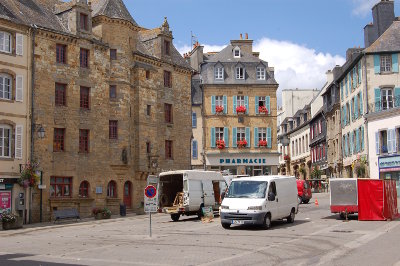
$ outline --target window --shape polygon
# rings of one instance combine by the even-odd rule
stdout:
[[[112,180],[108,183],[107,190],[107,197],[112,198],[117,198],[116,182]]]
[[[50,180],[50,197],[71,197],[72,193],[71,194],[72,184],[72,177],[58,177],[52,176]]]
[[[170,140],[166,140],[165,143],[165,159],[172,160],[173,158],[173,142]]]
[[[218,106],[224,106],[223,101],[223,96],[216,96],[215,99],[215,105]]]
[[[110,49],[110,59],[112,60],[116,60],[117,58],[117,50],[115,49]]]
[[[346,109],[345,107],[346,113],[346,124],[349,125],[350,123],[350,109],[351,111],[349,103],[346,103]]]
[[[244,68],[242,67],[236,67],[236,79],[244,79]]]
[[[170,41],[168,41],[164,40],[164,54],[169,56],[170,54]]]
[[[1,32],[0,30],[0,52],[11,53],[12,49],[12,47],[11,34],[10,34],[6,32]]]
[[[240,48],[238,47],[237,46],[234,50],[234,58],[240,58]]]
[[[115,99],[116,97],[117,90],[116,85],[110,85],[109,90],[109,96],[111,99]]]
[[[222,127],[217,127],[216,129],[215,127],[216,141],[223,141],[224,139],[224,128]]]
[[[258,103],[259,107],[266,107],[266,97],[264,96],[259,96],[258,99]]]
[[[89,183],[88,181],[84,181],[82,182],[81,183],[79,189],[79,197],[81,197],[85,198],[89,197]]]
[[[391,66],[392,68],[392,59],[391,55],[381,55],[380,58],[380,68],[381,72],[390,72],[392,71]]]
[[[322,132],[322,122],[320,119],[318,123],[319,129],[319,134],[323,133]]]
[[[245,106],[245,96],[237,96],[237,106]]]
[[[118,121],[114,120],[110,120],[109,123],[109,139],[118,139]]]
[[[149,78],[150,80],[150,71],[148,70],[147,69],[145,73],[147,81]]]
[[[239,127],[241,128],[237,128],[237,141],[241,141],[246,140],[245,133],[245,128],[243,127]]]
[[[88,26],[88,15],[81,13],[80,14],[80,29],[83,30],[88,31],[89,27]]]
[[[149,154],[151,153],[151,143],[150,142],[146,142],[146,153]]]
[[[192,112],[192,128],[197,128],[197,114],[194,112]]]
[[[67,46],[65,45],[60,44],[56,44],[56,61],[57,63],[66,64],[66,54]]]
[[[172,81],[171,72],[167,71],[164,71],[164,87],[172,88]]]
[[[215,79],[218,80],[223,80],[224,78],[224,68],[222,67],[216,67],[215,70]]]
[[[265,80],[266,77],[265,72],[265,68],[263,67],[257,67],[257,80]]]
[[[0,99],[12,100],[12,80],[11,76],[4,74],[0,74]]]
[[[65,84],[56,83],[55,86],[55,105],[58,106],[66,106],[66,89],[67,85]]]
[[[296,138],[295,143],[295,156],[298,156],[299,152],[298,148],[299,148],[298,144],[298,140]]]
[[[91,108],[90,107],[90,88],[86,87],[80,87],[80,108],[87,109]]]
[[[193,140],[192,143],[192,157],[193,159],[197,159],[198,157],[198,144],[196,140]]]
[[[147,105],[146,111],[146,115],[149,116],[151,115],[151,105]]]
[[[388,135],[386,130],[383,130],[379,132],[380,134],[380,151],[381,155],[383,153],[388,153]]]
[[[90,131],[86,129],[80,129],[79,132],[79,152],[82,153],[89,153],[89,143]]]
[[[84,68],[88,68],[89,66],[89,50],[82,48],[80,50],[80,67]]]
[[[12,133],[12,129],[10,126],[6,125],[0,125],[0,157],[5,158],[10,158],[11,156],[11,149]]]
[[[168,123],[173,123],[172,110],[172,105],[170,104],[166,104],[164,105],[165,117],[165,122]]]
[[[267,128],[258,128],[258,137],[259,141],[267,141]]]
[[[63,128],[55,128],[54,131],[53,149],[54,152],[59,152],[64,151],[65,146],[64,148],[65,133],[65,129]]]
[[[391,89],[382,89],[381,92],[382,105],[382,109],[385,110],[392,108],[393,108],[393,90]]]

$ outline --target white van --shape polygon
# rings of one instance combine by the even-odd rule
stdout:
[[[159,204],[164,213],[170,214],[173,221],[178,221],[181,215],[198,215],[200,218],[202,214],[202,207],[212,207],[214,211],[219,209],[221,197],[221,192],[225,191],[227,186],[225,181],[221,173],[212,171],[186,170],[180,171],[173,171],[161,173],[159,176],[160,180],[159,190]]]
[[[222,202],[220,216],[222,226],[227,230],[232,224],[247,225],[263,225],[267,230],[271,225],[271,221],[285,219],[290,223],[294,222],[295,215],[298,209],[296,177],[282,176],[258,176],[256,177],[243,177],[239,179],[233,179],[226,194]]]

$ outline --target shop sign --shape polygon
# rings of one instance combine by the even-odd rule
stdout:
[[[387,172],[396,171],[400,171],[400,156],[394,156],[390,157],[381,157],[377,160],[379,160],[379,166],[380,172]]]
[[[219,159],[220,164],[225,164],[229,165],[229,164],[233,165],[237,165],[258,164],[266,164],[266,159],[264,158],[246,159],[232,158],[223,158]]]
[[[4,192],[0,192],[0,213],[5,212],[11,212],[11,191],[2,191]]]

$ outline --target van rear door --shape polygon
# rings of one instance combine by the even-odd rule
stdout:
[[[203,196],[202,185],[200,180],[195,180],[189,179],[188,182],[188,188],[189,206],[189,210],[192,211],[197,211],[203,202]]]
[[[278,219],[279,215],[278,210],[279,210],[278,205],[279,207],[279,201],[277,193],[275,181],[271,181],[270,183],[269,181],[269,187],[268,191],[267,196],[268,203],[267,204],[268,208],[271,213],[271,219]],[[269,196],[272,194],[275,195],[275,199],[274,200],[270,200]]]
[[[204,206],[214,206],[215,202],[214,194],[214,190],[213,185],[211,180],[203,180],[202,182]]]

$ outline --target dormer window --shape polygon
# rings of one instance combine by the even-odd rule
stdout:
[[[265,80],[266,75],[265,74],[265,68],[263,67],[257,67],[256,74],[257,72],[257,80]]]
[[[0,52],[11,53],[12,44],[11,39],[11,34],[10,34],[6,32],[0,32]]]
[[[218,80],[223,80],[224,78],[224,68],[222,67],[215,67],[215,79]]]
[[[88,22],[88,15],[83,13],[80,13],[80,29],[86,31],[90,30],[89,29]]]
[[[241,80],[245,79],[244,78],[244,74],[245,70],[243,67],[236,67],[236,79]]]
[[[237,46],[234,50],[234,58],[240,58],[240,48],[238,47]]]
[[[164,43],[164,54],[169,56],[170,54],[170,42],[165,40]]]

